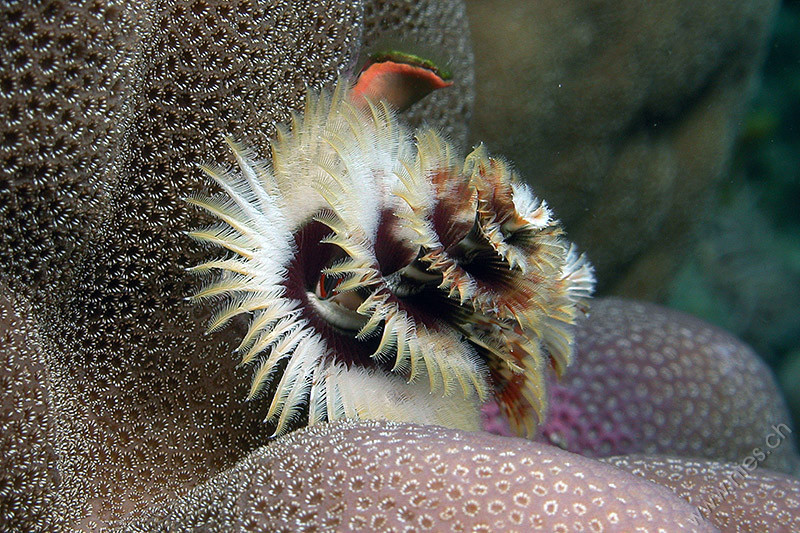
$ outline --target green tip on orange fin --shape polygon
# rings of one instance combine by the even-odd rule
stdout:
[[[365,99],[374,102],[383,100],[402,112],[434,90],[452,85],[450,73],[438,67],[430,61],[411,54],[393,51],[373,54],[362,70],[351,93],[353,103],[360,106],[365,104]]]

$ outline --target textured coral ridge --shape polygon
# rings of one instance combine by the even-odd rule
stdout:
[[[209,330],[216,330],[239,314],[252,313],[251,323],[238,348],[242,364],[253,364],[255,371],[248,399],[267,391],[270,401],[266,419],[274,422],[278,435],[295,426],[347,418],[382,418],[477,430],[480,404],[494,392],[517,433],[531,436],[546,404],[544,375],[549,360],[560,374],[572,358],[573,324],[594,285],[591,266],[562,235],[562,230],[550,212],[501,160],[490,158],[481,146],[461,161],[447,142],[432,130],[421,130],[412,135],[385,104],[352,105],[349,84],[340,81],[332,95],[309,93],[303,115],[294,115],[291,128],[279,128],[269,165],[231,141],[239,169],[203,168],[224,192],[213,198],[197,197],[189,200],[217,217],[222,223],[189,233],[197,240],[227,249],[227,255],[195,267],[194,271],[217,273],[211,282],[197,292],[194,299],[222,298],[226,302],[212,319]]]
[[[149,531],[156,528],[185,530],[194,529],[260,531],[543,531],[550,532],[585,531],[603,532],[634,531],[644,532],[717,531],[702,519],[692,522],[693,508],[664,488],[598,462],[545,445],[524,440],[424,426],[377,421],[345,421],[300,430],[250,454],[236,466],[189,493],[186,497],[128,526],[129,531]]]
[[[607,463],[669,488],[679,496],[696,507],[695,518],[705,517],[724,532],[751,532],[790,533],[800,531],[800,480],[778,473],[754,467],[754,463],[749,463],[747,468],[736,464],[653,456],[623,456],[602,459]]]

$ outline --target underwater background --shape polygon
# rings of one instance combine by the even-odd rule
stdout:
[[[791,410],[795,428],[800,424],[800,129],[800,1],[785,0],[780,8],[762,74],[746,113],[740,134],[735,143],[731,166],[719,183],[710,220],[698,230],[696,244],[670,286],[667,299],[667,305],[705,319],[730,331],[751,345],[775,372]]]

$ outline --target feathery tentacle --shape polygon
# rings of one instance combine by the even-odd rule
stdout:
[[[255,368],[249,399],[269,394],[268,420],[279,435],[300,423],[315,424],[346,417],[393,419],[477,429],[479,404],[495,395],[518,433],[531,436],[546,407],[545,368],[550,363],[560,374],[572,359],[572,324],[585,309],[594,284],[592,267],[567,239],[549,207],[515,176],[507,162],[490,157],[481,145],[463,160],[446,140],[432,130],[410,133],[386,103],[357,99],[344,81],[330,94],[309,92],[303,113],[293,115],[290,128],[279,127],[269,163],[257,160],[255,153],[228,138],[238,169],[201,167],[221,191],[217,196],[187,199],[220,221],[218,225],[188,233],[192,238],[226,250],[228,254],[190,269],[199,273],[215,272],[213,280],[195,293],[195,299],[227,299],[208,324],[215,331],[237,316],[250,313],[252,320],[238,348],[242,363]]]

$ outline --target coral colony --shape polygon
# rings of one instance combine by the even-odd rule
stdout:
[[[255,368],[249,398],[264,396],[269,401],[268,418],[278,435],[297,427],[346,418],[410,421],[472,430],[480,427],[480,404],[494,396],[517,434],[531,437],[546,407],[545,370],[549,364],[560,374],[572,360],[573,324],[594,288],[593,270],[583,255],[579,255],[544,202],[536,198],[504,161],[490,157],[481,145],[465,157],[433,130],[409,131],[384,101],[374,102],[342,80],[331,94],[309,92],[303,115],[294,116],[290,128],[279,129],[269,164],[230,139],[237,170],[203,167],[222,191],[216,196],[189,199],[219,219],[219,225],[192,231],[192,238],[226,249],[228,254],[192,268],[214,276],[193,298],[223,300],[208,329],[217,330],[239,314],[251,314],[250,326],[237,349],[243,364]]]
[[[352,89],[342,85],[334,95],[311,94],[306,114],[275,141],[268,166],[238,146],[239,170],[207,169],[220,180],[217,199],[196,198],[221,216],[220,227],[196,235],[229,247],[203,268],[214,308],[223,304],[215,329],[238,312],[237,326],[252,320],[251,334],[232,326],[204,339],[205,308],[180,300],[201,285],[183,266],[199,264],[198,249],[181,232],[198,213],[180,198],[209,184],[191,164],[230,158],[215,131],[228,131],[260,148],[286,110],[302,106],[306,84],[332,87],[337,75],[377,42],[398,33],[425,47],[445,49],[460,86],[409,110],[409,121],[425,117],[462,146],[472,102],[472,55],[465,7],[462,1],[326,2],[169,0],[156,6],[139,2],[5,2],[0,108],[7,119],[0,154],[6,173],[0,183],[2,394],[0,405],[0,531],[231,531],[381,530],[584,531],[717,531],[753,531],[800,531],[800,480],[768,471],[799,472],[793,433],[771,434],[789,418],[769,370],[749,347],[706,324],[656,306],[618,299],[593,301],[591,316],[570,327],[591,287],[589,268],[575,258],[543,205],[480,148],[466,159],[435,133],[408,131],[379,102],[400,111],[425,92],[448,84],[446,73],[421,59],[397,54],[371,58]],[[642,77],[624,71],[632,56],[599,39],[596,57],[564,73],[579,83],[575,105],[558,105],[533,128],[551,135],[569,106],[589,133],[603,131],[611,142],[628,141],[603,118],[592,118],[597,101],[638,79],[636,105],[647,107],[665,94],[658,62],[633,61]],[[685,58],[700,50],[753,50],[763,32],[739,32],[736,27],[765,28],[771,12],[767,4],[736,10],[720,1],[703,3],[696,19],[715,22],[677,33],[684,11],[654,29],[673,43],[686,36]],[[316,421],[344,416],[398,418],[473,426],[480,397],[498,397],[521,433],[536,423],[537,379],[546,363],[564,367],[573,348],[578,361],[548,393],[551,405],[540,435],[569,449],[478,432],[382,420]],[[675,122],[678,145],[708,129],[695,107],[727,121],[713,90],[711,100],[690,98],[689,119]],[[242,409],[249,383],[237,377],[229,350],[240,342],[245,373],[256,372],[253,409]],[[534,78],[572,53],[554,40],[542,42],[559,54],[530,70]],[[592,170],[577,156],[571,166],[587,172],[584,182],[604,187],[605,164]],[[611,1],[586,16],[627,24]],[[670,70],[675,80],[708,78],[695,65]],[[738,76],[734,85],[722,84],[723,107],[750,77]],[[587,99],[581,90],[611,76],[617,81]],[[727,62],[712,55],[703,67],[725,75]],[[265,436],[313,423],[265,445]],[[632,235],[644,226],[629,217],[621,225]],[[601,204],[587,211],[609,229]],[[573,454],[640,454],[598,460]],[[599,256],[618,249],[591,238]],[[720,166],[716,148],[704,160],[707,168]],[[692,183],[705,172],[692,156]],[[524,96],[505,76],[493,80]],[[273,403],[271,425],[261,421]],[[771,452],[762,464],[755,448]]]

